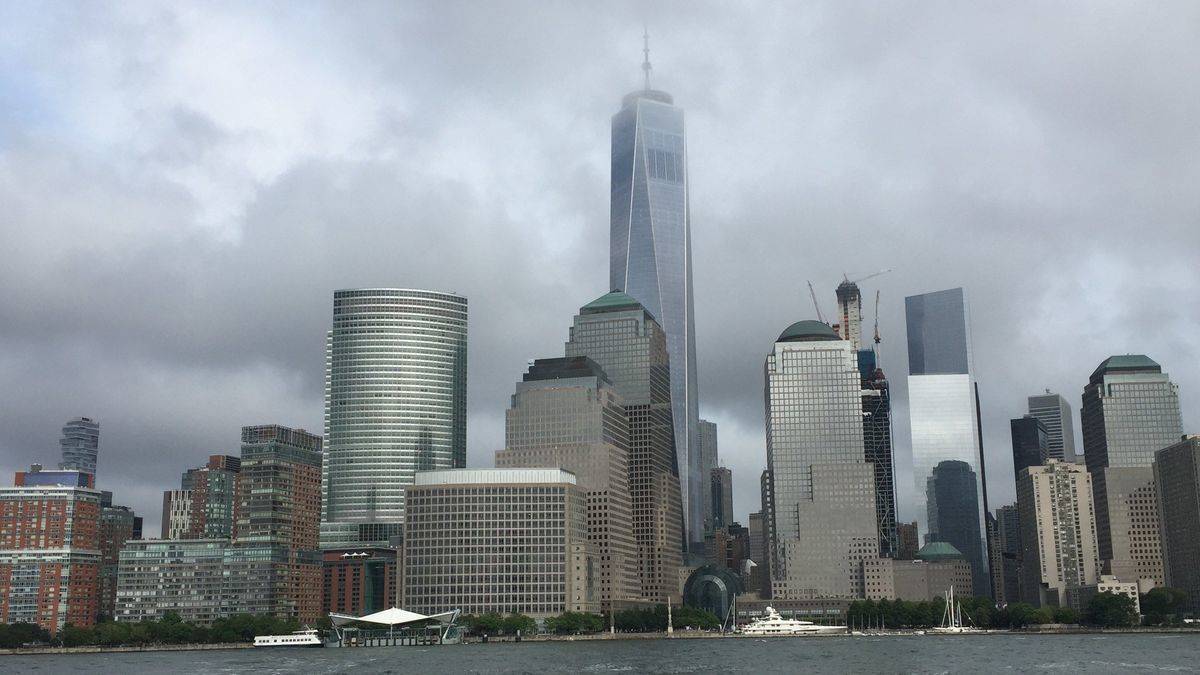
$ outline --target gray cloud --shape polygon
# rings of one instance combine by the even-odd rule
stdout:
[[[962,284],[969,294],[994,504],[1012,498],[1007,420],[1023,411],[1024,396],[1049,386],[1076,404],[1090,370],[1110,353],[1147,352],[1181,385],[1186,426],[1200,415],[1199,272],[1200,159],[1197,6],[1185,3],[1026,7],[940,3],[726,7],[715,3],[598,6],[534,3],[361,3],[268,14],[258,7],[68,6],[47,13],[13,5],[0,9],[0,288],[0,468],[7,474],[33,461],[55,462],[58,426],[68,417],[89,413],[102,420],[101,484],[157,522],[158,494],[208,454],[235,450],[240,425],[271,422],[321,428],[323,346],[332,289],[362,285],[418,286],[460,291],[471,299],[469,462],[485,466],[503,442],[503,407],[527,359],[559,354],[576,308],[607,289],[608,124],[622,94],[638,85],[642,21],[652,28],[654,80],[688,110],[702,415],[720,424],[722,455],[735,472],[738,517],[757,507],[763,448],[760,366],[772,340],[790,321],[813,315],[804,281],[812,278],[829,313],[841,275],[896,269],[863,285],[867,296],[881,289],[882,360],[897,394],[897,455],[907,465],[903,296]]]

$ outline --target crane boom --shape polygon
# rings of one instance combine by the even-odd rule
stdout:
[[[845,279],[853,283],[857,283],[871,279],[893,271],[892,268],[887,268],[876,272],[854,280]]]
[[[877,288],[875,303],[874,328],[874,344],[880,344],[881,340],[879,330],[879,308],[880,292]]]
[[[817,319],[823,323],[825,323],[820,311],[818,302],[815,293],[812,282],[808,281],[807,283],[815,310],[817,315]]]

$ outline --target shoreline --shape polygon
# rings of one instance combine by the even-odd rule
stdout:
[[[490,638],[484,643],[479,637],[464,641],[462,645],[478,645],[553,642],[583,642],[679,639],[747,639],[768,640],[794,638],[811,639],[847,637],[861,638],[866,637],[961,637],[1003,635],[1015,635],[1019,636],[1176,634],[1181,635],[1200,635],[1200,628],[1148,627],[1113,629],[1092,629],[1081,627],[1064,627],[1044,630],[1019,630],[997,629],[973,634],[969,636],[920,633],[914,630],[878,631],[838,634],[786,636],[762,636],[731,633],[722,634],[699,631],[677,631],[669,636],[664,633],[603,633],[584,635],[541,635],[524,637],[519,641],[509,636]],[[59,655],[107,653],[198,651],[253,649],[253,643],[217,643],[213,644],[184,644],[129,646],[28,647],[0,649],[0,656]],[[369,647],[339,648],[342,649],[376,649]],[[450,648],[457,645],[443,645]]]

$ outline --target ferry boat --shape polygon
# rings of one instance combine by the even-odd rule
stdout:
[[[960,634],[983,633],[981,629],[964,625],[962,618],[962,612],[961,603],[956,603],[954,596],[954,588],[952,585],[947,593],[942,625],[928,629],[929,634]]]
[[[285,635],[277,635],[255,636],[254,647],[324,647],[325,645],[320,636],[318,631],[314,629],[304,629]]]
[[[740,630],[741,634],[755,636],[787,636],[833,634],[845,634],[847,630],[846,626],[819,625],[809,621],[785,619],[772,607],[767,606],[766,611],[766,616],[758,619],[744,626]]]

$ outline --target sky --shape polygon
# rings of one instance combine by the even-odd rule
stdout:
[[[369,285],[458,291],[470,300],[468,466],[490,466],[503,443],[503,410],[529,359],[560,356],[574,313],[608,288],[609,124],[624,94],[641,86],[642,26],[650,30],[653,86],[670,91],[687,114],[700,411],[719,426],[719,457],[733,470],[737,519],[759,508],[758,475],[765,466],[761,365],[775,338],[792,321],[815,316],[806,282],[811,280],[828,317],[840,279],[893,269],[862,284],[869,332],[878,289],[882,364],[893,384],[900,516],[912,519],[903,297],[961,285],[967,292],[992,507],[1014,499],[1008,420],[1025,412],[1025,397],[1050,388],[1076,408],[1090,372],[1109,354],[1147,353],[1179,384],[1185,431],[1200,425],[1200,121],[1200,4],[1184,2],[973,3],[836,1],[799,3],[281,2],[0,4],[0,484],[32,462],[56,464],[61,425],[72,416],[91,416],[102,424],[98,485],[145,515],[148,534],[157,532],[162,493],[210,454],[237,452],[241,425],[276,423],[319,431],[323,423],[324,337],[332,318],[332,290]]]

